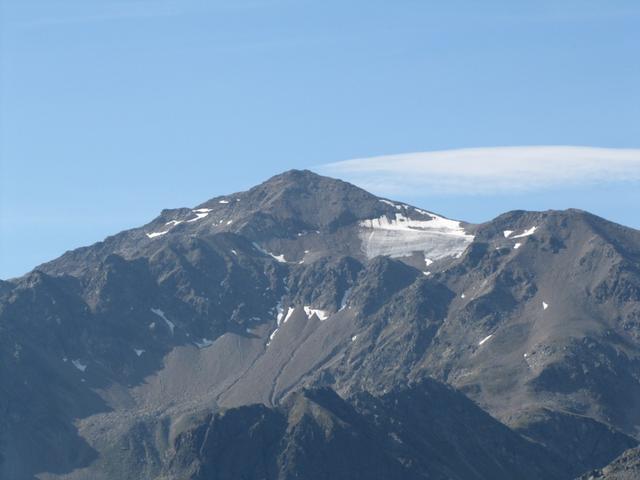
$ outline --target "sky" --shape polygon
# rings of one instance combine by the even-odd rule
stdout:
[[[353,181],[378,193],[465,221],[483,222],[509,209],[582,208],[635,228],[640,228],[640,154],[640,3],[635,0],[484,0],[411,1],[349,0],[0,0],[0,279],[20,275],[67,250],[96,242],[111,234],[146,223],[165,208],[195,205],[213,196],[243,190],[285,170],[307,168]],[[582,154],[591,160],[579,169]]]

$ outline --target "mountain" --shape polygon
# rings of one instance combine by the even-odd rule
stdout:
[[[303,171],[291,170],[245,192],[214,198],[193,208],[165,210],[147,225],[120,233],[91,246],[71,251],[22,277],[0,283],[0,479],[311,478],[311,470],[354,479],[368,452],[374,452],[380,467],[360,471],[402,472],[403,478],[570,478],[605,466],[639,442],[640,428],[640,233],[581,211],[510,212],[480,226],[452,220],[428,211],[375,196],[348,183]],[[360,454],[348,469],[341,454],[346,447]],[[357,450],[350,441],[367,437],[367,449]],[[236,446],[221,457],[220,444]],[[390,407],[390,399],[404,406],[402,412]],[[323,461],[302,455],[321,452]],[[387,438],[400,438],[402,448]],[[481,444],[496,445],[487,453]],[[464,426],[455,418],[469,418]]]

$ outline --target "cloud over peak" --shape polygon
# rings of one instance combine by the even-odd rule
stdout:
[[[557,188],[621,181],[640,182],[640,149],[621,149],[563,146],[518,146],[462,149],[402,154],[349,160],[322,165],[317,169],[322,173],[344,178],[379,194],[416,194],[479,195],[526,192]]]

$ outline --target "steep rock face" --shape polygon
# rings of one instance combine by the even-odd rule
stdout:
[[[478,229],[475,246],[461,262],[444,273],[442,280],[459,295],[449,312],[446,326],[438,332],[437,341],[446,347],[432,349],[427,357],[429,365],[439,364],[438,369],[431,371],[467,392],[501,418],[508,421],[513,405],[520,409],[523,401],[540,405],[552,405],[608,423],[630,434],[636,434],[640,419],[636,406],[640,400],[638,345],[628,319],[640,308],[640,304],[634,293],[640,280],[634,269],[640,250],[640,234],[582,212],[519,213],[504,216]],[[597,294],[608,285],[616,285],[620,294]],[[466,332],[475,332],[475,339],[460,337]],[[507,239],[503,232],[509,230],[515,231]],[[458,347],[463,343],[470,346],[467,350]]]
[[[635,448],[626,451],[619,457],[610,464],[601,469],[594,470],[581,476],[578,480],[634,480],[640,477],[640,448]]]
[[[198,428],[214,420],[217,409],[263,404],[266,410],[250,410],[249,421],[270,432],[282,418],[283,401],[303,387],[329,386],[345,398],[367,392],[379,399],[412,381],[422,382],[431,375],[456,387],[501,421],[567,461],[566,479],[606,464],[637,441],[639,420],[640,233],[579,211],[511,212],[480,226],[455,222],[407,205],[379,198],[346,183],[295,170],[278,176],[249,191],[213,199],[193,209],[166,210],[148,225],[115,235],[95,245],[69,252],[22,278],[0,283],[0,453],[0,478],[56,478],[154,478],[166,471],[176,433]],[[186,456],[172,467],[175,476],[181,467],[195,476],[204,460]],[[277,471],[280,467],[258,461],[246,475]],[[385,248],[383,256],[371,258],[370,238]],[[464,435],[451,440],[452,446],[463,445]]]

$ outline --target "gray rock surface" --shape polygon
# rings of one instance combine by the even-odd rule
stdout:
[[[604,468],[595,470],[581,476],[579,480],[635,480],[640,478],[640,449],[636,448],[627,451]]]

